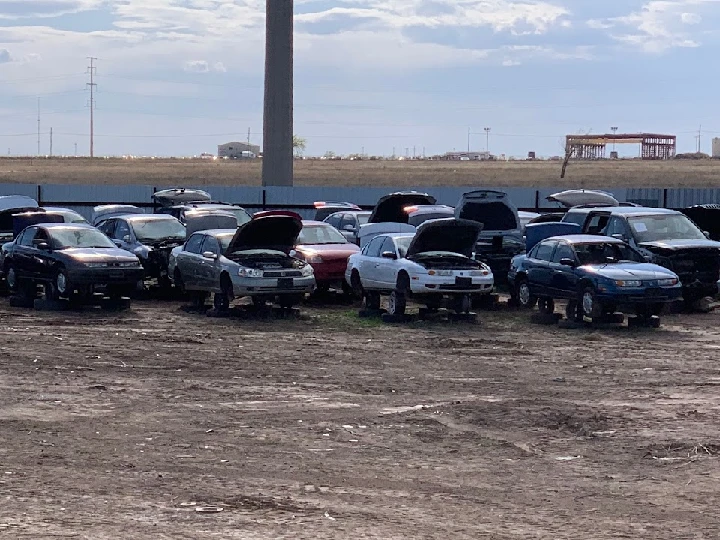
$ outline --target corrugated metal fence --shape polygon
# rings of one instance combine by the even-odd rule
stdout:
[[[202,186],[216,200],[237,203],[252,211],[283,208],[295,210],[310,218],[314,201],[348,201],[370,209],[382,195],[408,188],[368,187],[292,187]],[[118,203],[133,204],[152,210],[152,193],[161,188],[139,185],[120,185],[108,186],[0,184],[0,195],[26,195],[34,198],[46,206],[62,206],[71,208],[89,218],[93,207],[100,204]],[[613,193],[619,200],[639,203],[648,206],[682,208],[696,204],[711,203],[720,203],[720,189],[597,188]],[[550,210],[558,207],[546,201],[546,196],[567,188],[500,188],[495,189],[507,192],[515,205],[522,210]],[[463,193],[479,188],[472,187],[423,188],[419,187],[417,191],[426,191],[437,198],[439,204],[455,205]]]

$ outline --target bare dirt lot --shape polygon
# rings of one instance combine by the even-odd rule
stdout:
[[[631,160],[584,162],[570,162],[565,179],[560,179],[561,163],[549,161],[475,162],[449,161],[351,161],[295,160],[295,186],[381,186],[404,187],[442,186],[531,187],[693,187],[720,187],[720,160],[701,160],[645,161]],[[212,161],[196,159],[97,159],[73,158],[34,159],[28,158],[0,158],[0,183],[115,185],[132,184],[171,186],[261,185],[261,160]]]
[[[137,301],[128,313],[47,313],[11,308],[2,300],[0,314],[4,369],[0,378],[0,536],[11,538],[164,539],[233,538],[312,538],[673,539],[717,539],[720,469],[719,314],[666,316],[661,330],[568,330],[529,324],[527,314],[504,311],[483,313],[481,325],[420,323],[399,327],[359,318],[350,307],[304,307],[300,320],[248,322],[186,313],[178,302]],[[195,509],[209,504],[223,507],[222,513],[204,514]]]

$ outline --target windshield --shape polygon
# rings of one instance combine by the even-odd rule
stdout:
[[[220,244],[222,252],[225,252],[228,248],[230,243],[233,238],[235,233],[231,233],[229,234],[216,236],[215,238],[217,239]]]
[[[114,248],[116,247],[110,239],[98,230],[82,228],[83,229],[55,229],[50,232],[51,245],[55,249],[80,248]]]
[[[395,238],[395,242],[398,248],[400,258],[405,258],[409,247],[413,239],[413,236],[408,236],[404,237]]]
[[[368,223],[371,213],[365,213],[363,214],[357,214],[357,220],[360,225],[363,225]]]
[[[645,262],[642,256],[634,250],[625,244],[613,243],[593,243],[591,244],[576,244],[574,247],[581,265],[605,264],[615,262],[625,261],[636,262]]]
[[[347,242],[344,236],[333,227],[329,225],[311,225],[309,226],[304,226],[298,237],[297,244],[300,245],[338,244],[346,244]]]
[[[633,234],[638,243],[668,240],[706,240],[705,235],[695,226],[693,222],[684,215],[680,214],[658,214],[628,218]]]
[[[164,240],[175,239],[184,240],[186,235],[185,227],[173,217],[172,219],[161,219],[133,220],[130,222],[137,239],[142,242],[152,242]]]

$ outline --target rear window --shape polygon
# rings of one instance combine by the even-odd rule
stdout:
[[[583,212],[567,212],[563,218],[562,217],[562,222],[575,224],[581,227],[583,226],[585,221],[588,214]]]

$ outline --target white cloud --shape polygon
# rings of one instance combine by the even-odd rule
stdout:
[[[0,64],[7,63],[11,62],[13,60],[11,55],[8,49],[0,49]]]
[[[695,13],[681,13],[681,21],[686,24],[699,24],[702,22],[702,18],[699,14]]]

